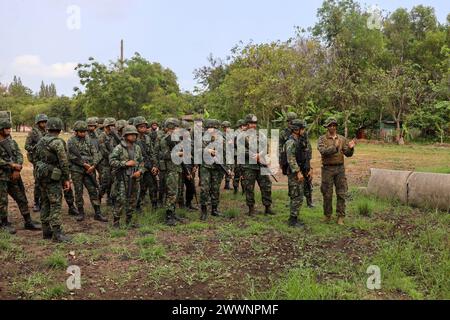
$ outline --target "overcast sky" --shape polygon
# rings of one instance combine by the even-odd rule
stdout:
[[[9,83],[14,75],[20,76],[24,84],[37,92],[42,79],[45,83],[55,82],[59,94],[72,95],[72,88],[78,85],[78,79],[73,69],[78,62],[85,62],[91,56],[104,63],[119,57],[120,39],[125,39],[125,54],[127,58],[137,52],[150,61],[156,61],[171,69],[177,74],[180,87],[184,90],[192,90],[196,84],[193,78],[193,70],[207,64],[207,58],[210,53],[217,57],[226,57],[232,47],[240,41],[264,42],[281,39],[285,40],[294,35],[294,26],[309,27],[316,23],[316,11],[323,1],[319,0],[302,1],[298,0],[229,0],[225,1],[197,0],[186,1],[164,0],[0,0],[0,83]],[[450,10],[450,2],[442,0],[404,0],[398,1],[380,0],[376,1],[368,0],[360,3],[369,7],[376,5],[390,12],[399,7],[410,8],[418,4],[433,6],[440,21],[444,23]],[[79,8],[81,19],[76,19]]]

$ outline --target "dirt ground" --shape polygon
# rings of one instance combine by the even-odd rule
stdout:
[[[321,222],[321,202],[319,189],[320,173],[320,159],[315,149],[313,162],[316,208],[305,212],[307,223],[312,224],[306,232],[292,231],[284,225],[288,215],[287,181],[285,177],[278,175],[279,182],[274,184],[274,203],[278,215],[274,218],[261,215],[251,219],[245,216],[245,200],[241,194],[235,196],[228,192],[223,191],[221,208],[227,217],[216,219],[210,218],[207,223],[200,223],[197,212],[179,211],[186,221],[173,229],[163,226],[163,211],[152,212],[148,206],[139,219],[141,226],[138,230],[112,230],[109,225],[96,222],[92,219],[92,210],[86,197],[85,201],[89,218],[80,225],[67,215],[67,209],[64,203],[63,225],[66,231],[75,237],[73,244],[57,244],[42,240],[41,234],[23,230],[22,219],[13,200],[9,198],[9,210],[10,220],[19,231],[13,238],[3,234],[0,239],[0,299],[229,299],[250,297],[251,293],[267,290],[290,269],[305,261],[314,268],[321,268],[326,260],[343,259],[353,267],[360,267],[365,256],[370,256],[375,249],[372,240],[383,235],[366,230],[357,224],[361,222],[350,213],[348,227],[342,230],[334,226],[324,226]],[[346,161],[349,184],[353,189],[367,184],[370,168],[400,169],[450,173],[450,150],[448,146],[426,146],[416,145],[398,146],[361,142],[358,146],[354,157]],[[70,265],[80,266],[82,276],[82,289],[69,292],[65,285],[68,275],[65,268]],[[415,226],[381,213],[378,223],[386,223],[406,234]],[[33,179],[31,166],[27,161],[22,175],[31,208],[33,196]],[[402,293],[383,292],[376,294],[366,292],[359,298],[410,298]],[[319,281],[344,278],[346,274],[332,270],[321,274]],[[23,150],[25,136],[21,133],[12,134]],[[111,217],[111,209],[103,206],[104,213]],[[34,218],[39,219],[39,214],[33,214]]]

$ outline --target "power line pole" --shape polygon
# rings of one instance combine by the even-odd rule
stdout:
[[[120,62],[121,68],[123,68],[124,62],[124,42],[122,38],[120,48]]]

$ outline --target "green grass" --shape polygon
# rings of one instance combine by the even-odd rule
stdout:
[[[145,248],[141,248],[140,251],[139,256],[140,260],[147,262],[156,262],[166,257],[166,251],[164,247],[160,245],[156,245],[156,246]]]
[[[154,236],[150,235],[143,238],[138,239],[136,242],[139,246],[144,247],[149,247],[154,245],[155,243],[156,245],[156,240]]]
[[[57,251],[48,256],[44,261],[44,265],[49,268],[54,269],[63,270],[67,268],[68,264],[67,258],[59,251]]]
[[[76,234],[73,238],[73,243],[79,245],[88,245],[93,244],[99,241],[100,240],[99,237],[93,235],[89,235],[84,233],[79,233],[81,234]]]

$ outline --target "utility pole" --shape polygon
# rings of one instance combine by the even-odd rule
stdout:
[[[120,64],[122,69],[123,69],[124,61],[124,43],[122,38],[120,48]]]

